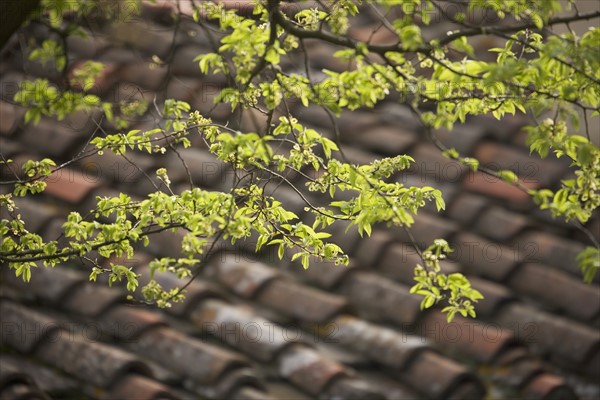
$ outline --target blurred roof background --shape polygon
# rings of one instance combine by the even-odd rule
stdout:
[[[419,311],[420,298],[408,294],[418,257],[404,231],[378,227],[370,237],[360,237],[354,230],[335,229],[332,238],[350,254],[351,264],[347,268],[316,262],[307,270],[267,250],[254,255],[252,243],[231,248],[225,244],[188,288],[186,301],[164,311],[127,303],[125,289],[88,283],[89,265],[72,263],[51,269],[36,269],[26,285],[2,267],[0,308],[2,351],[0,355],[0,399],[173,399],[303,399],[307,398],[430,399],[551,399],[596,398],[600,397],[600,281],[585,286],[574,258],[587,242],[579,230],[537,209],[528,196],[510,186],[444,158],[428,140],[418,122],[398,99],[390,98],[373,109],[343,113],[339,121],[345,153],[356,163],[407,153],[417,161],[412,169],[392,179],[412,185],[441,188],[448,208],[439,215],[431,206],[416,216],[412,234],[422,248],[442,236],[456,248],[453,258],[443,264],[444,271],[463,271],[486,297],[477,305],[478,319],[457,318],[449,325],[438,309]],[[69,64],[72,70],[86,60],[99,60],[108,66],[92,91],[107,101],[147,100],[151,106],[143,116],[131,120],[131,129],[150,129],[162,121],[151,104],[172,97],[189,102],[193,108],[235,128],[255,130],[265,122],[252,112],[232,116],[228,105],[213,106],[213,100],[225,82],[220,76],[202,76],[192,58],[211,49],[206,33],[189,19],[173,24],[166,2],[144,6],[141,17],[88,20],[89,38],[67,38]],[[17,200],[29,229],[55,240],[69,211],[89,212],[97,197],[123,192],[140,199],[155,190],[145,177],[166,166],[176,192],[190,188],[180,158],[172,152],[159,156],[133,151],[124,158],[108,154],[81,159],[50,178],[45,193]],[[52,35],[45,26],[33,23],[15,36],[0,63],[0,154],[17,162],[48,157],[62,163],[75,157],[94,133],[115,129],[96,114],[77,113],[60,122],[46,117],[37,125],[23,123],[24,110],[12,101],[21,81],[40,76],[59,83],[62,78],[51,69],[27,60],[22,50],[24,33],[41,40]],[[443,142],[491,167],[514,170],[531,188],[555,187],[572,173],[562,160],[530,157],[522,127],[528,119],[518,114],[499,121],[487,116],[472,118],[451,132],[437,131]],[[232,171],[212,157],[200,138],[193,138],[193,147],[179,151],[197,186],[211,190],[227,189]],[[180,234],[167,232],[125,264],[146,275],[151,258],[178,255]],[[340,70],[346,66],[332,56],[335,49],[325,43],[307,42],[315,78],[321,68]],[[291,104],[300,122],[332,136],[325,112],[317,108]],[[289,209],[308,220],[301,197],[283,184],[273,190]],[[366,37],[373,30],[368,9],[351,35]],[[451,25],[440,17],[426,35],[448,32]],[[478,52],[498,45],[492,38],[475,38]],[[180,284],[173,276],[159,276],[164,288]],[[290,69],[304,64],[299,53],[283,66]],[[587,225],[598,238],[600,230],[598,214]],[[327,201],[314,193],[306,193],[311,201]],[[11,173],[3,166],[0,172],[6,180]],[[299,175],[293,183],[304,186]],[[165,62],[157,66],[155,55]]]

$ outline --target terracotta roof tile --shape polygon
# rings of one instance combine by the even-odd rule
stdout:
[[[192,77],[197,79],[199,75],[199,69],[198,62],[193,61],[196,56],[206,51],[199,46],[194,44],[189,44],[177,48],[173,57],[174,57],[171,66],[171,73],[179,78],[180,77]]]
[[[281,277],[281,273],[276,269],[270,267],[258,261],[254,261],[236,254],[223,254],[217,261],[212,263],[215,269],[215,274],[218,281],[238,295],[247,298],[252,298],[267,284],[272,280]]]
[[[196,79],[185,77],[181,77],[177,76],[170,79],[165,90],[165,94],[166,98],[174,98],[179,99],[183,101],[189,102],[197,92],[202,90],[202,83]]]
[[[42,118],[38,125],[29,124],[24,127],[19,137],[20,141],[32,151],[36,151],[39,154],[55,158],[62,158],[77,146],[85,141],[86,137],[80,132],[73,129],[64,123],[59,123],[49,118]]]
[[[30,353],[36,348],[45,337],[60,335],[61,329],[54,319],[40,313],[31,311],[25,307],[16,303],[2,299],[0,302],[0,311],[2,316],[3,326],[1,333],[1,340],[3,344],[8,345],[22,353]],[[29,331],[29,335],[24,333]]]
[[[139,50],[147,56],[158,55],[161,59],[165,59],[172,45],[173,33],[170,28],[161,26],[147,21],[115,21],[107,30],[110,37],[113,40],[135,48]]]
[[[15,399],[48,400],[50,398],[46,396],[36,384],[34,380],[24,371],[19,363],[14,363],[15,358],[0,357],[1,366],[0,371],[0,395],[2,399],[11,400]]]
[[[298,107],[295,111],[295,115],[299,121],[303,124],[316,127],[323,128],[331,128],[331,122],[326,111],[324,111],[321,107],[310,104],[308,107]],[[323,134],[327,134],[326,130]],[[342,116],[344,113],[342,111]]]
[[[464,227],[467,227],[476,220],[476,219],[489,205],[489,199],[482,196],[464,192],[458,195],[451,204],[450,203],[447,209],[447,216],[459,223]]]
[[[179,229],[174,232],[170,230],[164,231],[153,235],[154,239],[150,243],[146,250],[154,256],[159,257],[164,256],[177,258],[181,257],[181,241],[187,232],[181,229]]]
[[[361,149],[361,148],[347,146],[347,147],[343,148],[344,154],[349,164],[369,164],[376,160],[382,158],[375,154]],[[340,159],[341,161],[341,157],[337,157]]]
[[[530,383],[528,383],[524,389],[524,393],[528,398],[537,399],[542,399],[575,398],[577,397],[572,388],[568,386],[564,379],[555,375],[549,374],[541,374],[533,379]]]
[[[440,140],[443,144],[449,148],[454,148],[463,156],[469,156],[473,154],[473,150],[478,143],[485,137],[486,133],[485,128],[477,124],[464,124],[462,125],[456,125],[452,131],[448,131],[447,129],[439,129],[434,131],[434,133]]]
[[[0,135],[9,136],[13,134],[17,128],[20,121],[24,114],[24,110],[20,107],[4,101],[0,101]]]
[[[31,198],[26,197],[24,198],[15,198],[15,204],[18,208],[22,218],[25,222],[27,229],[31,232],[41,232],[48,222],[57,214],[61,213],[60,208],[50,204],[41,204],[35,201]]]
[[[20,370],[18,366],[12,365],[11,360],[4,359],[4,357],[0,357],[0,359],[2,362],[2,368],[0,368],[0,390],[4,389],[7,386],[17,383],[32,385],[31,378]]]
[[[47,185],[45,192],[47,194],[69,203],[76,204],[81,202],[92,190],[97,188],[103,184],[101,180],[94,177],[70,168],[65,168],[58,171],[46,180]]]
[[[143,65],[135,64],[125,65],[119,72],[120,78],[125,81],[130,82],[138,86],[142,89],[146,89],[155,91],[163,87],[167,74],[167,65],[154,65],[149,58]]]
[[[394,280],[407,285],[414,285],[414,269],[417,264],[423,264],[423,261],[412,244],[395,242],[386,247],[377,264],[377,270]],[[447,260],[442,260],[440,264],[441,270],[447,274],[460,271],[460,267],[455,263]]]
[[[523,182],[534,184],[537,187],[541,186],[545,187],[551,185],[557,181],[566,171],[565,165],[559,162],[555,162],[550,158],[542,160],[534,155],[529,155],[527,151],[491,142],[480,143],[475,152],[475,157],[479,159],[481,166],[489,168],[493,170],[511,170],[517,174]]]
[[[84,381],[103,387],[109,387],[120,377],[128,373],[136,373],[149,376],[150,372],[147,366],[130,354],[111,346],[91,341],[84,337],[76,334],[69,337],[69,332],[63,330],[53,338],[40,345],[36,352],[36,356],[53,363],[66,372]]]
[[[398,324],[409,324],[414,322],[420,315],[420,300],[416,297],[409,294],[409,287],[395,283],[384,277],[371,273],[358,271],[348,275],[341,284],[339,290],[358,311],[360,315],[364,315],[366,319],[377,321],[383,320],[392,321]]]
[[[10,384],[3,388],[0,388],[0,394],[4,400],[48,400],[49,398],[43,393],[38,390],[33,386],[29,384],[20,382],[15,382],[12,384]]]
[[[192,379],[196,384],[216,386],[220,379],[234,370],[249,366],[248,362],[242,357],[229,351],[188,336],[170,328],[160,327],[146,332],[139,337],[128,342],[127,348],[142,356],[149,358],[163,366],[167,367],[187,379]]]
[[[54,218],[48,222],[41,233],[42,238],[45,240],[55,240],[59,239],[63,237],[62,235],[64,231],[62,227],[65,222],[66,222],[66,218],[62,217],[57,217],[59,218]]]
[[[374,267],[377,263],[382,253],[382,250],[393,240],[393,236],[388,231],[376,229],[370,236],[365,235],[358,243],[353,252],[354,258],[361,267],[368,268]]]
[[[378,126],[374,127],[368,127],[363,130],[344,131],[341,137],[344,142],[358,145],[362,148],[386,156],[395,156],[399,154],[404,154],[416,141],[416,136],[411,132],[397,126]]]
[[[410,232],[415,241],[422,249],[427,247],[433,243],[435,239],[442,238],[450,239],[454,233],[458,230],[458,226],[454,221],[443,218],[439,216],[434,216],[425,212],[421,212],[414,216],[414,223],[409,229]],[[404,242],[411,243],[410,237],[405,230],[399,229],[397,232],[397,237]]]
[[[538,230],[525,232],[516,238],[517,242],[523,244],[523,247],[528,246],[527,251],[532,254],[529,258],[530,261],[543,263],[558,268],[578,277],[582,276],[581,271],[577,268],[576,259],[577,255],[586,247],[582,244],[565,237],[560,237],[544,231]]]
[[[333,379],[347,374],[346,370],[343,365],[324,358],[315,350],[303,345],[294,345],[283,352],[278,359],[278,367],[280,375],[291,381],[293,384],[314,396],[319,395]]]
[[[80,161],[80,166],[84,171],[85,175],[91,180],[100,180],[108,182],[113,182],[124,183],[129,187],[141,179],[145,179],[140,170],[149,172],[152,177],[155,171],[148,171],[155,164],[148,156],[133,152],[127,154],[128,161],[121,156],[117,155],[110,151],[106,151],[101,155],[94,154]]]
[[[505,201],[507,206],[511,208],[516,208],[524,210],[530,209],[533,205],[533,203],[530,196],[516,187],[498,179],[478,171],[474,173],[470,172],[466,174],[462,185],[467,189],[477,193],[483,194],[502,201]],[[528,189],[536,189],[539,187],[532,183],[525,183]]]
[[[395,101],[389,102],[379,103],[373,110],[371,114],[374,114],[377,118],[378,123],[395,126],[401,126],[405,129],[420,135],[423,131],[423,125],[419,119],[407,105]]]
[[[438,149],[433,145],[429,143],[421,143],[411,150],[410,155],[415,159],[415,163],[413,163],[409,172],[417,175],[421,182],[420,186],[433,185],[436,183],[445,182],[455,183],[460,182],[465,173],[467,172],[468,168],[453,160],[444,157]]]
[[[119,302],[123,301],[125,297],[124,293],[106,286],[88,284],[84,284],[77,287],[69,293],[69,295],[62,302],[63,307],[78,314],[93,317],[97,316]]]
[[[507,278],[512,271],[518,266],[520,256],[518,249],[488,241],[476,235],[468,233],[460,233],[451,243],[455,251],[449,257],[464,266],[466,271],[470,273],[500,282]]]
[[[312,398],[306,394],[298,389],[282,380],[269,380],[265,382],[267,389],[268,393],[272,396],[273,399],[285,399],[304,400],[308,400]],[[261,400],[260,398],[255,400]]]
[[[594,236],[596,239],[600,240],[600,214],[596,213],[596,218],[593,219],[589,221],[586,225],[586,226]]]
[[[522,231],[529,226],[530,222],[526,216],[510,211],[500,207],[494,206],[479,215],[474,226],[475,231],[489,238],[498,242],[506,242],[512,239]]]
[[[86,277],[79,273],[65,266],[61,268],[39,268],[32,275],[30,282],[26,283],[20,278],[16,277],[13,271],[6,268],[2,268],[1,275],[4,282],[23,291],[27,291],[44,300],[56,303],[60,302],[72,292],[74,288],[78,287],[86,281]]]
[[[108,394],[109,398],[116,399],[126,399],[147,400],[177,400],[180,398],[174,394],[164,385],[158,382],[139,375],[129,374],[117,382],[115,386]]]
[[[104,387],[109,387],[122,373],[135,372],[149,375],[149,370],[145,365],[126,353],[118,349],[91,341],[72,330],[65,330],[62,325],[40,313],[15,304],[3,301],[0,306],[2,310],[3,321],[12,325],[15,329],[3,329],[2,342],[24,353],[35,351],[35,356],[56,366],[62,370],[85,381]]]
[[[398,379],[394,379],[386,374],[381,374],[373,368],[363,369],[359,370],[360,374],[370,383],[377,385],[379,392],[383,394],[386,399],[392,400],[399,399],[414,400],[419,398],[416,392],[406,384],[401,383]]]
[[[122,66],[127,64],[141,62],[142,58],[137,52],[133,52],[129,49],[122,47],[112,46],[100,51],[100,55],[97,55],[96,60],[103,63],[112,65],[118,68]]]
[[[564,366],[581,370],[590,376],[597,374],[600,365],[593,364],[600,351],[600,333],[593,329],[577,322],[553,315],[523,304],[514,303],[507,306],[500,312],[496,319],[501,325],[513,329],[519,339],[529,344],[533,350],[541,354],[550,354],[552,360]],[[594,365],[595,370],[590,369],[590,365]]]
[[[487,324],[481,321],[467,319],[457,315],[452,323],[447,323],[446,316],[438,312],[431,312],[426,314],[418,330],[434,343],[450,353],[466,356],[480,363],[489,363],[499,356],[505,350],[517,342],[511,330],[500,328],[497,324]]]
[[[9,103],[13,102],[14,97],[19,89],[19,82],[23,81],[28,76],[23,73],[19,71],[12,70],[1,75],[0,80],[0,86],[2,89],[0,92],[0,99],[4,101]]]
[[[109,42],[105,38],[98,35],[94,35],[93,33],[86,30],[87,36],[86,38],[76,35],[69,35],[66,40],[69,51],[71,53],[79,58],[92,58],[109,46]]]
[[[338,47],[322,42],[311,41],[306,43],[306,48],[310,53],[312,57],[311,63],[313,67],[319,70],[326,69],[338,72],[342,71],[347,67],[348,63],[338,58],[332,57],[337,48]]]
[[[580,279],[570,276],[560,271],[541,264],[528,263],[518,267],[510,279],[510,286],[519,293],[540,299],[550,306],[558,308],[572,316],[585,321],[591,321],[600,314],[600,285],[585,285]]]
[[[324,322],[343,311],[347,306],[346,300],[337,295],[331,294],[306,286],[300,285],[293,281],[285,279],[279,279],[270,281],[258,294],[257,300],[261,303],[283,314],[303,321],[314,322]]]
[[[10,159],[16,155],[24,152],[23,147],[17,142],[9,140],[5,137],[0,135],[0,149],[2,150],[2,154],[6,159]],[[12,174],[9,170],[4,164],[0,168],[0,176],[6,177],[10,177]],[[14,176],[11,177],[14,178]]]
[[[497,311],[506,304],[515,299],[515,295],[503,285],[500,285],[491,281],[473,276],[469,276],[468,278],[471,283],[472,287],[481,292],[484,298],[479,300],[476,305],[476,309],[477,315],[489,318],[495,316]]]
[[[334,380],[332,384],[328,386],[323,395],[329,398],[338,398],[352,400],[366,399],[373,400],[384,400],[386,399],[385,395],[381,392],[381,388],[377,384],[362,380],[351,378],[341,377]]]
[[[501,367],[497,370],[494,377],[500,384],[515,388],[523,388],[525,384],[541,374],[543,374],[545,370],[544,364],[538,359],[533,358],[530,356],[522,356],[520,358],[506,362],[504,358],[499,359]]]
[[[392,368],[400,369],[421,351],[428,347],[425,339],[417,336],[409,335],[373,324],[357,318],[347,315],[342,315],[333,320],[331,323],[335,328],[326,337],[351,349],[366,355],[371,359]]]
[[[328,290],[336,287],[344,278],[348,273],[360,267],[352,258],[348,266],[341,265],[337,265],[333,262],[327,261],[321,261],[317,260],[311,261],[309,268],[305,270],[302,266],[296,263],[290,264],[285,268],[295,274],[298,278],[315,284],[320,287]]]
[[[361,239],[356,226],[352,226],[348,228],[350,223],[346,221],[337,221],[336,223],[324,230],[325,231],[331,234],[331,236],[328,240],[337,244],[346,252],[350,254],[354,253],[357,245]]]
[[[387,45],[399,42],[398,35],[392,32],[388,28],[383,28],[377,31],[373,32],[372,27],[368,26],[354,27],[348,33],[349,37],[353,39],[363,41],[367,41],[372,44],[376,44]]]
[[[54,397],[60,397],[60,393],[72,393],[77,392],[78,382],[60,373],[56,370],[40,364],[33,360],[29,357],[25,357],[17,354],[9,354],[3,353],[0,357],[0,374],[4,372],[5,368],[9,367],[13,370],[22,371],[30,382],[41,391]]]
[[[263,387],[257,378],[256,374],[251,368],[240,368],[229,372],[221,379],[215,387],[203,387],[192,385],[190,386],[195,386],[195,391],[202,394],[207,397],[217,399],[232,398],[232,395],[241,389],[250,388],[261,388]]]
[[[271,390],[267,389],[269,393],[246,386],[243,387],[230,394],[229,398],[239,400],[275,400],[283,397],[278,397],[271,395]]]
[[[231,346],[259,360],[270,361],[282,350],[292,342],[294,337],[280,326],[251,312],[246,308],[232,305],[216,300],[207,300],[190,313],[190,318],[204,333],[213,335],[227,343]]]
[[[124,305],[115,305],[100,316],[99,321],[102,325],[104,330],[120,341],[127,342],[138,342],[139,337],[149,331],[157,331],[154,328],[162,327],[168,325],[162,315],[139,307]],[[89,301],[92,302],[95,296],[91,293]]]
[[[522,127],[529,123],[528,116],[517,114],[513,116],[509,115],[504,116],[500,121],[491,115],[481,115],[473,118],[472,123],[473,123],[485,128],[487,134],[502,142],[510,140],[512,137],[520,132]],[[494,45],[489,47],[495,47]]]
[[[456,391],[463,391],[467,389],[463,385],[468,387],[467,391],[472,399],[483,399],[485,390],[481,382],[472,375],[467,372],[463,366],[432,351],[425,351],[418,355],[398,376],[403,381],[415,388],[426,396],[431,399],[441,399],[452,398]]]

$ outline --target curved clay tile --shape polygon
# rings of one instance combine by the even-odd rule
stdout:
[[[225,286],[239,296],[249,299],[254,297],[262,288],[274,279],[281,277],[281,272],[258,261],[249,259],[238,254],[222,254],[213,258],[211,264],[215,270],[216,279],[221,284]]]
[[[31,292],[37,297],[45,301],[57,303],[72,293],[74,289],[78,287],[86,282],[86,277],[81,273],[64,266],[61,268],[38,268],[33,273],[29,283],[25,283],[22,279],[15,276],[14,271],[2,267],[0,271],[3,280],[11,285],[23,291]]]
[[[485,393],[485,389],[482,383],[477,376],[467,371],[465,367],[454,361],[446,358],[430,350],[422,352],[416,357],[401,371],[396,374],[402,380],[423,394],[428,398],[435,399],[443,399],[452,398],[456,391],[466,391],[465,386],[468,386],[468,392],[474,394],[473,399],[483,399]]]
[[[65,372],[81,380],[104,388],[108,388],[121,377],[133,373],[151,377],[150,368],[133,355],[118,348],[91,340],[87,330],[83,335],[70,331],[63,330],[56,336],[40,345],[36,351],[36,356],[56,366]]]
[[[527,384],[523,391],[524,395],[528,398],[545,399],[575,399],[577,396],[571,387],[569,387],[564,378],[551,374],[541,374],[533,379],[531,382]]]
[[[345,346],[350,350],[354,350],[366,355],[371,359],[391,368],[400,369],[421,351],[429,347],[427,340],[421,337],[400,332],[370,323],[348,315],[343,315],[331,321],[332,328],[327,334],[327,338],[330,342]]]
[[[520,262],[521,253],[517,247],[498,244],[485,239],[480,236],[467,232],[463,232],[454,237],[451,244],[455,252],[450,254],[450,258],[462,265],[467,273],[483,277],[501,283],[515,270]]]
[[[231,371],[250,366],[249,362],[243,357],[225,349],[189,336],[167,327],[159,327],[146,332],[136,339],[126,344],[127,348],[142,356],[144,356],[200,385],[216,385],[224,375]]]
[[[427,313],[419,325],[418,332],[429,338],[431,342],[436,344],[451,353],[467,357],[481,363],[490,363],[507,349],[520,343],[511,330],[505,329],[496,324],[465,318],[461,316],[456,316],[452,323],[448,323],[445,316],[439,312],[433,311]]]
[[[346,369],[343,365],[325,358],[317,351],[309,347],[302,345],[295,345],[290,347],[281,353],[278,358],[278,369],[281,376],[289,380],[295,385],[314,396],[319,395],[333,379],[341,375],[347,375]]]
[[[473,288],[481,292],[484,298],[479,300],[476,305],[476,312],[478,317],[491,318],[506,304],[516,299],[515,294],[510,290],[504,286],[489,280],[474,276],[467,276]]]
[[[255,370],[250,368],[239,368],[234,370],[228,371],[222,376],[215,386],[201,388],[197,387],[197,391],[212,399],[223,399],[236,398],[232,396],[237,393],[249,393],[243,389],[254,389],[263,395],[263,398],[268,398],[268,395],[263,391],[264,387]]]
[[[167,326],[164,315],[156,312],[151,311],[141,306],[134,306],[119,304],[111,308],[102,314],[98,320],[105,331],[118,340],[124,342],[136,342],[140,336],[155,328]],[[88,300],[93,302],[93,297]]]
[[[346,309],[347,305],[346,299],[338,295],[327,293],[320,290],[299,284],[292,280],[282,279],[272,281],[261,290],[257,298],[258,302],[274,310],[287,316],[307,322],[315,322],[313,323],[325,322]]]
[[[2,299],[0,302],[0,314],[2,317],[2,322],[1,339],[3,344],[8,345],[22,353],[28,354],[38,348],[47,337],[51,338],[59,337],[66,333],[55,319],[38,312],[33,311],[24,306],[14,302]]]
[[[517,303],[512,303],[503,308],[495,318],[502,326],[513,329],[518,338],[527,343],[534,352],[541,355],[549,355],[551,360],[565,367],[574,369],[584,373],[589,376],[596,376],[600,371],[600,363],[588,365],[592,360],[598,360],[600,349],[600,332],[578,322],[545,312],[528,305]]]
[[[600,315],[600,288],[596,285],[589,285],[582,282],[580,278],[572,276],[562,271],[537,263],[528,263],[518,267],[511,276],[509,284],[516,292],[527,297],[531,297],[546,304],[550,308],[557,308],[566,313],[570,316],[585,322],[593,320]]]
[[[190,313],[190,318],[204,335],[212,335],[227,343],[234,348],[262,361],[272,361],[284,348],[293,343],[307,340],[296,330],[289,330],[252,312],[246,307],[228,304],[222,301],[209,299],[197,306],[195,310]]]
[[[400,325],[413,323],[421,316],[420,307],[420,299],[409,293],[409,287],[394,282],[380,275],[368,272],[356,271],[346,277],[339,287],[339,292],[345,296],[347,300],[358,312],[362,316],[366,319],[372,321],[390,321]]]
[[[129,374],[122,378],[108,394],[108,398],[117,399],[155,400],[179,400],[179,397],[172,393],[168,387],[158,382],[136,374]]]
[[[89,317],[96,317],[116,304],[125,300],[126,294],[118,290],[114,290],[108,286],[98,285],[89,283],[76,287],[61,303],[64,309]]]

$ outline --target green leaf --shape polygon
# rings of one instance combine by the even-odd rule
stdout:
[[[497,173],[502,180],[508,183],[512,184],[518,182],[518,177],[513,171],[507,170],[501,170],[497,172]]]

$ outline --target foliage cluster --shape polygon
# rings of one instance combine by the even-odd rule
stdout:
[[[161,167],[152,181],[157,191],[137,202],[126,195],[98,198],[97,207],[85,217],[73,211],[64,225],[64,241],[45,241],[26,227],[12,198],[42,193],[47,178],[66,166],[47,159],[24,163],[22,173],[1,184],[13,186],[12,194],[0,196],[0,204],[11,217],[0,221],[0,259],[27,281],[40,262],[49,267],[78,257],[92,264],[90,280],[107,273],[109,285],[123,279],[131,292],[138,289],[138,274],[123,265],[102,266],[88,255],[96,251],[101,257],[132,257],[137,244],[148,245],[154,234],[167,230],[182,230],[181,257],[155,259],[150,265],[151,271],[170,271],[182,279],[194,279],[218,240],[238,241],[255,235],[257,249],[276,245],[280,259],[287,250],[307,269],[312,257],[346,265],[349,259],[324,230],[339,221],[350,221],[350,228],[369,236],[374,225],[383,224],[409,230],[415,214],[430,200],[440,211],[445,207],[441,192],[431,187],[413,187],[390,181],[390,175],[408,168],[415,160],[408,155],[384,158],[366,165],[351,165],[344,155],[336,119],[342,111],[373,107],[395,95],[412,110],[442,154],[471,168],[500,178],[528,192],[539,206],[582,227],[599,205],[600,150],[592,142],[588,119],[599,117],[600,78],[599,27],[578,36],[575,32],[555,34],[555,26],[600,17],[579,12],[574,1],[563,11],[560,1],[540,0],[471,0],[462,12],[447,13],[444,2],[431,0],[323,1],[293,9],[280,1],[257,1],[252,16],[244,17],[221,4],[199,3],[192,17],[212,39],[214,28],[221,34],[212,53],[198,55],[199,74],[224,74],[229,84],[216,99],[231,105],[232,110],[254,109],[267,119],[264,131],[244,132],[214,122],[182,101],[173,98],[156,107],[164,122],[147,131],[128,129],[127,116],[143,114],[149,105],[141,102],[114,104],[103,101],[89,92],[105,66],[93,60],[71,72],[64,45],[66,36],[86,34],[78,21],[102,5],[104,13],[115,12],[103,2],[80,2],[74,10],[58,0],[44,0],[36,22],[49,25],[57,35],[34,44],[28,58],[52,65],[67,78],[59,88],[42,79],[23,82],[13,101],[26,108],[25,122],[37,123],[43,115],[63,119],[72,112],[99,109],[115,127],[115,132],[98,134],[80,154],[79,158],[110,151],[125,158],[128,152],[164,153],[191,146],[190,135],[200,135],[212,153],[237,171],[230,191],[209,191],[193,186],[179,194],[172,191],[167,169]],[[494,171],[480,166],[477,160],[445,147],[434,135],[435,128],[450,128],[474,115],[490,114],[499,119],[508,114],[523,113],[531,118],[527,139],[533,153],[570,158],[576,179],[563,181],[561,189],[528,190],[513,171]],[[457,314],[475,317],[474,305],[481,296],[462,274],[443,274],[438,263],[451,250],[441,238],[421,253],[423,264],[416,267],[414,293],[423,296],[422,309],[444,300],[449,321]],[[340,48],[334,55],[350,65],[345,71],[324,70],[319,80],[311,75],[307,41],[322,41]],[[354,39],[348,33],[356,17],[367,10],[379,18],[378,26],[397,39],[386,45]],[[288,109],[290,100],[323,108],[331,118],[333,137],[300,124]],[[288,185],[303,198],[314,222],[306,225],[265,190],[271,182]],[[146,301],[165,307],[183,297],[182,289],[165,290],[152,278],[141,290]],[[579,258],[585,281],[591,281],[600,266],[598,244],[590,234],[591,244]],[[491,34],[505,44],[489,50],[497,55],[494,61],[483,61],[472,46],[472,38]],[[453,22],[457,29],[429,41],[421,33],[435,14]],[[313,205],[288,178],[291,173],[306,177],[308,190],[330,194],[330,203]],[[305,70],[291,70],[284,66],[285,57],[304,56]],[[492,24],[471,19],[477,12],[497,17]],[[337,192],[347,192],[342,201],[335,197]],[[12,160],[1,161],[10,168]],[[175,20],[187,17],[176,13]]]

